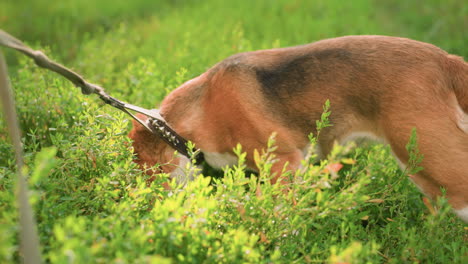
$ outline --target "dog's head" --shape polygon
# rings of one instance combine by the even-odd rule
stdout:
[[[178,183],[183,183],[193,175],[187,175],[186,167],[191,160],[180,154],[176,154],[176,150],[164,141],[160,136],[156,135],[149,131],[137,121],[133,120],[133,127],[128,136],[134,141],[132,143],[136,157],[135,162],[150,175],[160,173],[170,173],[171,178],[176,178]],[[206,74],[202,74],[201,76],[187,82],[167,95],[161,103],[159,110],[152,110],[152,115],[155,116],[161,115],[160,119],[166,120],[177,133],[186,139],[194,140],[197,138],[194,134],[200,135],[200,133],[194,133],[194,128],[203,128],[206,126],[201,126],[202,121],[198,113],[201,111],[195,111],[192,109],[198,109],[201,90],[206,80]],[[136,115],[142,122],[147,122],[148,117],[141,114]],[[202,140],[197,141],[202,143]],[[150,167],[150,170],[145,170]],[[157,167],[153,166],[160,165]]]
[[[178,167],[174,164],[180,164],[180,157],[175,156],[175,150],[165,143],[161,137],[152,133],[139,123],[133,119],[133,127],[128,136],[133,140],[132,144],[136,157],[135,162],[139,164],[140,168],[146,170],[146,173],[150,175],[158,173],[171,173]],[[135,115],[141,120],[145,122],[147,121],[148,117],[142,114]],[[155,165],[159,165],[156,168]]]

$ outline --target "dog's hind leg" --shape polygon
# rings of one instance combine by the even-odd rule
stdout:
[[[442,194],[440,187],[445,188],[447,197],[449,202],[458,214],[464,221],[468,221],[467,211],[468,205],[468,134],[458,128],[457,121],[453,110],[447,106],[443,105],[439,105],[432,108],[428,107],[424,108],[424,111],[419,110],[408,113],[408,108],[404,109],[392,109],[394,114],[388,114],[381,124],[384,128],[386,139],[390,144],[394,153],[402,163],[407,164],[409,155],[405,147],[409,140],[412,128],[416,127],[418,149],[423,156],[423,160],[420,165],[424,169],[414,175],[410,176],[416,185],[429,197],[434,198]]]

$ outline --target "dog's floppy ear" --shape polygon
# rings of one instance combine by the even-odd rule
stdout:
[[[132,145],[136,154],[137,154],[136,163],[143,167],[145,163],[148,166],[152,166],[160,162],[158,159],[161,153],[158,152],[161,150],[161,144],[164,144],[160,137],[147,130],[147,129],[136,120],[132,120],[133,127],[128,136],[133,140]],[[135,116],[145,123],[148,118],[147,116],[139,113]],[[160,114],[158,110],[151,110],[154,111],[158,111],[154,113]]]
[[[179,158],[174,156],[175,150],[170,147],[160,136],[155,134],[148,130],[136,120],[132,120],[133,127],[128,136],[133,140],[132,145],[136,155],[135,162],[139,165],[141,169],[146,171],[146,174],[151,175],[164,172],[170,173],[177,168],[173,164],[179,164]],[[139,113],[135,116],[145,123],[148,118],[146,115]],[[153,113],[159,115],[159,110],[150,110],[155,112]],[[149,168],[155,166],[159,163],[159,167],[147,170]]]

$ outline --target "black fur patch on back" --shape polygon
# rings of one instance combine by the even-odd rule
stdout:
[[[325,49],[287,58],[281,63],[272,67],[259,68],[255,68],[256,78],[261,84],[263,93],[268,97],[275,98],[282,98],[291,96],[300,93],[305,89],[310,81],[321,81],[330,78],[330,74],[335,70],[332,66],[338,63],[351,64],[351,55],[349,51],[342,49]]]
[[[379,98],[378,94],[375,94],[367,93],[365,97],[359,97],[355,95],[348,95],[345,97],[346,103],[362,116],[364,116],[370,118],[375,118],[379,115],[381,110],[380,108],[380,104],[378,98]]]

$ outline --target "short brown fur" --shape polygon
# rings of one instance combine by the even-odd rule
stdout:
[[[433,45],[404,38],[377,36],[350,36],[319,41],[308,45],[289,48],[255,51],[235,55],[218,64],[200,76],[186,83],[168,95],[161,104],[160,113],[179,134],[195,143],[205,153],[231,153],[237,143],[241,143],[247,154],[247,164],[251,169],[255,169],[252,152],[256,149],[262,149],[273,132],[277,133],[278,156],[279,161],[274,168],[278,174],[285,163],[289,162],[289,169],[297,169],[308,145],[308,134],[315,131],[315,121],[321,117],[323,103],[329,98],[332,107],[330,119],[333,126],[323,131],[319,143],[323,155],[327,156],[335,140],[340,141],[355,132],[366,132],[381,138],[390,145],[396,157],[403,163],[407,162],[408,154],[405,148],[413,128],[417,128],[419,149],[424,156],[423,164],[424,170],[411,178],[430,198],[440,195],[440,187],[446,188],[448,199],[454,208],[466,208],[468,204],[468,128],[461,123],[467,120],[468,104],[468,65],[462,58],[451,55]],[[173,151],[158,139],[143,130],[138,124],[129,135],[134,141],[135,150],[139,157],[138,162],[151,165],[168,162]],[[172,167],[163,167],[163,171],[172,171]]]

